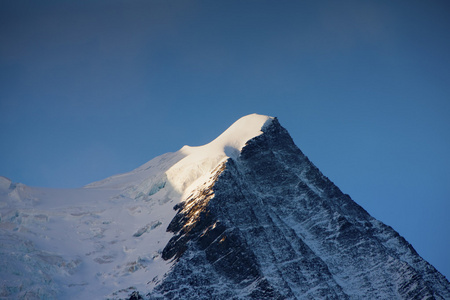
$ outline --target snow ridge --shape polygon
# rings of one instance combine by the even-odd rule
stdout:
[[[251,114],[241,118],[231,125],[229,128],[213,141],[205,145],[196,147],[184,146],[180,151],[185,157],[170,168],[167,172],[168,179],[175,190],[184,196],[192,190],[196,186],[204,182],[211,171],[229,158],[236,159],[247,142],[249,140],[263,133],[262,130],[272,122],[272,117],[255,114]]]

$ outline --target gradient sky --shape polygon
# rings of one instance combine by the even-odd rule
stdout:
[[[373,216],[391,226],[409,241],[419,253],[450,279],[450,48],[450,5],[448,1],[178,1],[29,1],[0,1],[0,175],[31,186],[60,187],[78,187],[114,174],[129,171],[158,155],[177,150],[186,144],[193,146],[208,143],[240,117],[254,112],[278,117],[300,148],[320,170]]]

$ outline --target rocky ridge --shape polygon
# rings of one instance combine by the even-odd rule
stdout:
[[[296,146],[285,129],[275,119],[264,129],[264,133],[248,141],[238,157],[230,158],[211,172],[211,179],[183,202],[175,206],[177,214],[166,229],[175,234],[163,250],[162,258],[176,261],[173,268],[154,292],[147,295],[151,298],[232,299],[316,299],[320,298],[341,299],[381,298],[386,299],[450,299],[450,286],[446,278],[420,257],[409,243],[391,228],[374,219],[319,171]]]

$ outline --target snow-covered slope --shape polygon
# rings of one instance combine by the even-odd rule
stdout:
[[[183,200],[183,196],[195,188],[196,182],[204,181],[215,167],[230,157],[236,156],[248,140],[262,133],[261,128],[273,118],[254,114],[242,118],[211,143],[198,147],[185,146],[177,152],[164,154],[128,173],[113,176],[79,189],[53,189],[29,187],[22,184],[15,184],[5,177],[0,177],[0,279],[0,297],[34,297],[75,299],[88,298],[100,299],[108,295],[125,297],[132,289],[149,290],[162,279],[173,263],[161,259],[161,252],[173,234],[165,230],[176,213],[172,207]]]
[[[241,118],[211,143],[198,147],[185,146],[177,152],[164,154],[128,173],[116,175],[79,189],[59,190],[28,187],[0,177],[0,278],[0,298],[81,299],[127,298],[135,290],[148,299],[315,299],[319,298],[350,299],[374,298],[391,299],[450,299],[450,285],[446,278],[420,257],[408,243],[391,228],[374,219],[323,175],[294,144],[288,133],[275,118],[254,114]]]

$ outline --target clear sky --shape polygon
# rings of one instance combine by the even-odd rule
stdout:
[[[186,144],[196,146],[209,142],[240,117],[254,112],[278,117],[303,152],[334,182],[372,215],[394,228],[410,242],[420,254],[450,279],[450,59],[450,5],[448,1],[233,1],[116,1],[15,1],[0,1],[0,175],[31,186],[60,187],[78,187],[114,174],[129,171],[158,155],[177,150]]]

